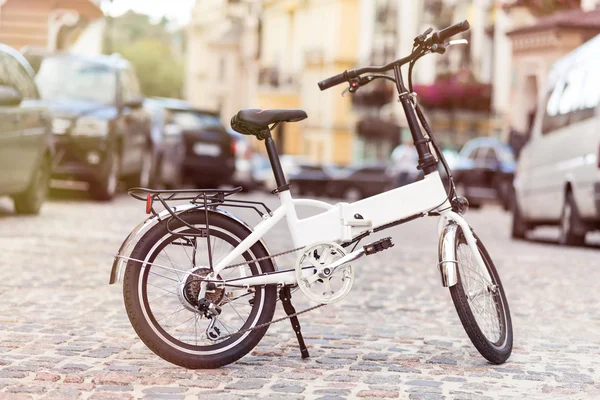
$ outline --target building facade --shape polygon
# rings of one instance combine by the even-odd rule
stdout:
[[[82,52],[91,52],[100,53],[102,48],[103,11],[100,7],[100,0],[0,0],[0,42],[20,50],[27,48],[35,48],[50,51],[69,49],[75,46]]]
[[[220,111],[223,120],[227,122],[239,109],[255,106],[256,84],[258,78],[257,62],[258,40],[258,17],[260,9],[260,1],[205,0],[197,1],[192,11],[192,17],[187,32],[188,49],[187,54],[186,98],[199,108]]]

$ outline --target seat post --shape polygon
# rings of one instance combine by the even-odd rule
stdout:
[[[270,135],[265,140],[266,148],[277,186],[277,191],[289,190],[284,173],[282,169],[278,153],[276,147],[275,142]]]

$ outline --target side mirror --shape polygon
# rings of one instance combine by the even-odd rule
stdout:
[[[142,96],[138,96],[129,99],[123,103],[123,106],[126,107],[130,108],[135,109],[142,107],[144,102],[144,98]]]
[[[15,89],[9,86],[0,85],[0,106],[18,106],[22,102],[22,98],[19,92]]]

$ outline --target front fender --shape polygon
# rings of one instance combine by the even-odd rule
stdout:
[[[135,227],[123,242],[114,258],[110,277],[109,284],[113,284],[117,282],[121,282],[124,271],[125,264],[133,249],[133,244],[140,238],[152,227],[171,216],[168,210],[163,211],[146,219]],[[224,215],[242,225],[250,231],[253,229],[245,222],[228,211],[216,208],[218,209],[209,209],[209,213],[218,213]],[[172,211],[176,214],[180,214],[191,209],[204,209],[194,204],[186,204],[172,207]],[[268,252],[266,245],[261,239],[260,242]]]
[[[457,282],[457,263],[456,250],[456,236],[460,225],[451,222],[445,226],[440,236],[439,245],[439,262],[438,266],[440,271],[443,287],[449,287],[454,286]]]

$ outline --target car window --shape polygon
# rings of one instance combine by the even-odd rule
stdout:
[[[544,105],[542,123],[542,133],[547,134],[571,124],[585,120],[594,116],[596,108],[600,102],[600,94],[597,89],[600,79],[597,72],[598,62],[590,62],[572,68],[552,84],[547,94]]]
[[[380,174],[384,173],[385,169],[384,167],[364,167],[366,168],[362,168],[356,171],[357,173],[370,174]]]
[[[141,91],[140,87],[139,82],[133,70],[129,69],[123,69],[120,74],[121,87],[123,100],[124,103],[131,101],[138,100],[141,96]]]
[[[220,120],[218,116],[190,111],[171,110],[169,118],[169,123],[173,123],[180,126],[184,130],[194,131],[198,130],[216,128],[223,128]]]
[[[42,98],[48,100],[67,99],[65,100],[76,99],[85,101],[98,102],[105,105],[114,104],[116,96],[116,74],[113,68],[102,63],[68,56],[45,57],[36,78],[36,82]]]
[[[494,149],[490,147],[485,147],[487,148],[481,148],[480,152],[478,154],[478,158],[482,159],[485,163],[494,163],[498,161],[495,150]]]
[[[37,99],[39,96],[35,83],[27,71],[20,62],[11,55],[5,52],[0,51],[0,83],[13,88],[18,91],[23,99]]]
[[[478,147],[474,147],[470,150],[468,150],[465,157],[468,159],[473,160],[475,160],[478,154],[478,151],[481,149]]]
[[[324,169],[320,166],[306,165],[301,165],[302,170],[306,171],[310,171],[314,172],[314,171],[318,172],[322,172],[323,170]]]

